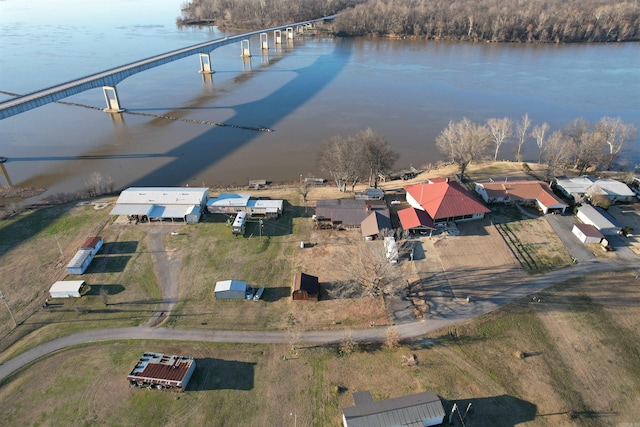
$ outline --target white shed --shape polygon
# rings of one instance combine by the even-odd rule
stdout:
[[[51,287],[49,291],[51,298],[73,298],[71,297],[79,298],[83,289],[85,285],[85,281],[80,280],[78,281],[58,281],[54,283]]]
[[[604,236],[597,228],[590,224],[575,224],[571,232],[583,243],[587,244],[596,243],[600,243]]]
[[[218,281],[215,286],[214,295],[216,299],[238,299],[242,300],[246,299],[246,293],[247,285],[244,281],[233,280]]]

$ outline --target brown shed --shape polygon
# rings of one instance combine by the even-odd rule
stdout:
[[[319,301],[319,286],[318,277],[309,275],[301,272],[296,274],[293,285],[292,300],[306,300]]]

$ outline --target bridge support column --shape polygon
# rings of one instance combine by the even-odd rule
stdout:
[[[244,57],[249,57],[251,56],[250,47],[250,40],[248,39],[246,39],[241,41],[241,56]]]
[[[210,53],[201,53],[199,54],[200,62],[200,68],[199,73],[204,74],[212,74],[216,72],[211,68],[211,66]]]
[[[120,106],[116,86],[103,86],[103,91],[105,98],[107,107],[102,111],[110,113],[120,113],[124,111]]]
[[[8,173],[3,163],[0,163],[0,170],[6,182],[8,188],[12,188],[13,186],[12,182]]]
[[[274,43],[275,45],[279,45],[282,44],[282,31],[280,30],[275,30],[274,33]]]
[[[267,33],[261,33],[260,36],[261,49],[265,50],[269,50],[268,35]]]
[[[286,38],[289,39],[293,39],[294,37],[294,31],[292,27],[287,27],[286,30]]]

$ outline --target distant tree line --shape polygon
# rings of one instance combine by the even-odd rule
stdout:
[[[182,8],[182,15],[177,21],[178,25],[193,23],[208,23],[213,22],[220,28],[233,28],[256,29],[267,28],[288,23],[298,22],[332,15],[368,0],[191,0]]]
[[[221,28],[227,27],[256,29],[316,18],[327,15],[339,14],[333,24],[333,32],[345,36],[381,36],[414,37],[441,40],[512,42],[566,43],[577,42],[615,42],[640,40],[640,2],[630,0],[440,0],[192,0],[185,5],[178,23],[213,22]]]
[[[497,119],[491,118],[484,124],[474,123],[465,118],[458,122],[452,121],[448,125],[435,140],[436,146],[448,160],[458,165],[462,179],[469,164],[476,160],[487,159],[497,160],[500,148],[505,144],[513,143],[516,160],[522,161],[522,146],[529,138],[534,139],[538,148],[538,162],[546,165],[545,172],[548,178],[566,169],[573,169],[582,174],[592,171],[605,169],[609,170],[625,162],[620,157],[628,143],[635,137],[637,130],[633,124],[626,124],[619,118],[603,117],[594,125],[582,119],[577,119],[567,125],[563,129],[550,133],[548,123],[533,126],[527,114],[514,126],[512,119],[507,118]]]
[[[558,43],[581,42],[606,42],[637,41],[640,37],[640,5],[637,1],[617,0],[452,0],[371,0],[338,16],[333,29],[338,33],[349,35],[413,36],[431,39],[507,42],[551,42]]]

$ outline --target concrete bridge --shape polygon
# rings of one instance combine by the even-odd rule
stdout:
[[[103,88],[106,104],[105,112],[118,113],[124,111],[120,105],[116,85],[126,78],[143,71],[196,54],[200,56],[200,73],[207,74],[212,74],[210,53],[217,48],[234,43],[241,42],[241,56],[251,56],[249,37],[260,34],[260,49],[269,50],[268,32],[273,32],[273,44],[278,45],[283,42],[283,36],[287,39],[293,39],[295,32],[301,33],[306,28],[311,28],[315,23],[333,20],[334,15],[317,19],[250,32],[202,43],[162,54],[70,81],[9,100],[0,103],[0,120],[82,92],[100,87]]]

